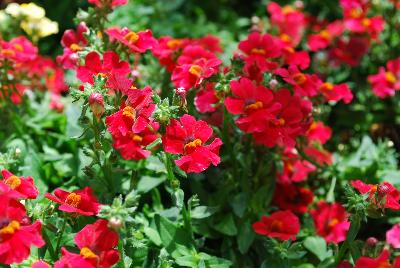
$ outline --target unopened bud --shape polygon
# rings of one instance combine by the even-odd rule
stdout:
[[[374,246],[378,243],[378,240],[374,237],[369,237],[366,241],[367,246],[373,247]]]
[[[386,184],[381,184],[380,186],[379,184],[377,191],[379,196],[382,197],[386,196],[389,192],[390,190],[389,186],[385,185]]]
[[[271,79],[269,82],[269,87],[274,90],[278,85],[279,84],[277,80],[275,79]]]
[[[112,217],[109,221],[108,226],[113,229],[116,230],[120,229],[123,225],[123,223],[121,219],[116,217]]]
[[[300,10],[304,8],[304,4],[303,1],[298,1],[300,0],[296,1],[295,0],[294,5],[296,9],[300,9]]]
[[[92,93],[89,97],[89,105],[92,112],[96,118],[98,122],[100,118],[104,113],[105,111],[104,104],[104,98],[102,94],[95,92],[96,93]]]

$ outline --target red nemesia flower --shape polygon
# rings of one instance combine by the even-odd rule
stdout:
[[[277,69],[279,65],[275,62],[271,62],[266,60],[265,58],[261,57],[258,55],[250,55],[244,59],[244,65],[243,70],[244,76],[259,83],[261,83],[264,78],[264,73],[268,71],[273,71]]]
[[[386,242],[394,248],[398,249],[399,247],[400,249],[400,224],[394,224],[391,229],[386,232]]]
[[[177,61],[178,65],[193,64],[197,61],[201,59],[208,60],[217,59],[216,55],[213,53],[207,50],[202,46],[197,44],[191,44],[189,45],[188,45],[183,49],[182,54],[178,57]]]
[[[385,208],[389,208],[395,210],[400,210],[400,206],[399,202],[400,198],[400,193],[394,186],[387,182],[383,182],[381,185],[366,184],[360,180],[355,180],[350,183],[356,189],[362,194],[368,194],[368,198],[372,203],[376,204]],[[383,194],[379,193],[379,187],[383,187],[387,189]],[[385,202],[382,205],[381,202]]]
[[[285,64],[291,66],[289,65],[293,65],[303,70],[304,69],[308,68],[310,64],[310,59],[309,55],[307,51],[295,51],[295,50],[292,46],[283,45],[282,48],[282,53],[284,61]]]
[[[101,219],[92,224],[89,224],[76,234],[74,241],[80,250],[80,254],[70,253],[64,247],[62,250],[62,258],[55,263],[55,268],[73,267],[94,268],[109,268],[119,261],[119,252],[115,248],[118,243],[118,234],[114,231],[108,228],[108,221]]]
[[[100,8],[110,5],[110,7],[120,6],[123,5],[127,4],[129,0],[95,0],[88,0],[88,2],[95,5]]]
[[[8,42],[0,40],[0,60],[5,58],[13,61],[17,63],[24,62],[28,62],[33,60],[37,57],[38,53],[38,49],[24,36],[20,36],[12,39]]]
[[[88,83],[93,84],[94,82],[93,76],[98,75],[102,76],[107,77],[114,75],[118,75],[125,76],[130,73],[129,63],[124,61],[120,61],[118,54],[114,52],[110,51],[106,51],[103,56],[103,62],[100,57],[100,55],[94,51],[87,54],[85,58],[85,66],[79,66],[77,70],[77,78],[84,83]]]
[[[274,193],[273,202],[279,209],[284,210],[289,210],[295,213],[306,213],[308,209],[308,206],[312,203],[314,196],[313,192],[307,188],[295,186],[294,184],[284,184],[278,183]]]
[[[305,74],[299,71],[296,65],[291,65],[287,68],[289,69],[281,68],[275,71],[275,73],[283,78],[283,80],[290,84],[294,87],[295,93],[301,96],[305,96],[312,97],[318,95],[318,86],[320,82],[319,78],[315,75]]]
[[[277,177],[278,182],[287,184],[294,182],[300,182],[306,180],[309,174],[310,173],[316,170],[316,167],[309,162],[300,158],[295,149],[286,148],[282,157],[283,159],[283,168],[282,172],[278,172]]]
[[[14,263],[19,263],[28,258],[30,254],[30,247],[33,245],[40,248],[45,244],[41,236],[41,222],[37,221],[29,226],[28,224],[26,212],[24,206],[15,199],[11,199],[5,196],[0,196],[0,263],[9,265]]]
[[[106,124],[108,127],[108,131],[113,135],[119,135],[126,136],[128,132],[138,133],[144,130],[147,126],[149,122],[149,119],[155,109],[155,105],[152,100],[153,93],[151,88],[148,86],[142,89],[132,88],[125,92],[128,96],[128,101],[127,105],[122,104],[119,111],[111,115],[106,117]]]
[[[253,133],[256,143],[261,144],[267,147],[272,147],[276,145],[292,148],[294,147],[296,143],[295,139],[300,135],[304,135],[309,127],[308,118],[312,109],[312,105],[309,101],[300,99],[298,96],[292,96],[289,90],[283,88],[274,94],[274,101],[280,104],[281,108],[277,113],[275,118],[268,121],[264,132]]]
[[[380,267],[385,268],[400,268],[400,257],[397,257],[392,265],[389,258],[390,256],[390,252],[386,249],[385,248],[377,258],[373,259],[372,258],[363,256],[359,258],[355,264],[354,268],[376,268]]]
[[[122,157],[127,160],[138,160],[146,158],[151,155],[151,151],[145,149],[145,147],[155,141],[159,136],[157,132],[159,128],[159,123],[155,122],[149,121],[145,129],[141,131],[136,133],[129,131],[125,135],[115,134],[117,135],[112,135],[113,139],[113,147],[120,151]]]
[[[111,42],[117,41],[128,47],[132,52],[139,53],[143,53],[148,50],[152,50],[157,44],[157,40],[153,37],[151,29],[149,30],[138,32],[134,32],[126,27],[122,28],[116,27],[110,27],[105,32],[109,35]]]
[[[395,91],[400,90],[400,57],[394,60],[388,61],[386,65],[386,69],[383,67],[380,68],[378,74],[368,76],[368,81],[372,84],[372,88],[375,95],[382,98],[395,95]]]
[[[280,105],[273,102],[274,97],[271,90],[263,86],[257,86],[252,83],[252,81],[247,78],[242,78],[237,81],[235,80],[230,83],[231,90],[235,97],[227,97],[224,102],[227,109],[230,113],[241,116],[235,120],[236,125],[243,131],[248,133],[261,132],[266,129],[266,122],[275,118],[275,115],[280,107]]]
[[[198,91],[194,100],[194,103],[197,110],[201,113],[213,112],[217,109],[217,105],[219,101],[219,99],[216,94],[215,88],[213,83],[206,83],[203,89]]]
[[[334,48],[329,51],[329,57],[337,64],[347,64],[351,66],[357,66],[362,58],[368,51],[370,47],[370,40],[368,37],[358,36],[352,36],[347,40],[343,39],[339,39]]]
[[[248,56],[253,55],[257,55],[264,58],[276,58],[281,56],[281,47],[279,42],[272,36],[268,34],[261,35],[260,33],[255,31],[250,33],[247,39],[240,42],[238,47],[242,51]]]
[[[317,234],[325,238],[328,243],[338,243],[344,241],[350,226],[350,222],[348,220],[348,215],[344,207],[340,203],[336,203],[330,204],[324,201],[320,201],[317,205],[316,209],[314,209],[310,212],[314,222]]]
[[[100,205],[97,198],[93,194],[93,190],[89,187],[83,188],[85,189],[68,192],[58,188],[54,191],[54,195],[47,193],[46,192],[45,197],[59,204],[59,210],[71,213],[75,213],[88,216],[93,215],[97,215],[100,209]]]
[[[316,34],[309,35],[307,43],[311,51],[316,51],[327,48],[330,44],[331,45],[334,40],[342,35],[344,29],[342,21],[335,21],[331,23],[325,29]]]
[[[304,148],[304,152],[311,158],[319,164],[322,165],[332,165],[333,161],[332,155],[329,151],[321,149],[322,148],[317,148],[313,146],[308,146]]]
[[[176,39],[169,36],[163,36],[158,39],[158,45],[155,46],[152,51],[154,56],[158,58],[160,63],[165,66],[168,72],[172,73],[172,72],[176,66],[176,62],[179,55],[184,48],[189,44],[190,44],[191,40],[187,38],[183,39]]]
[[[11,173],[11,172],[7,170],[3,170],[1,171],[3,178],[3,179],[1,183],[6,185],[11,189],[17,192],[21,195],[22,198],[35,199],[38,195],[38,190],[35,185],[32,177],[19,177]]]
[[[199,86],[203,81],[204,79],[208,78],[217,73],[222,62],[222,61],[217,58],[213,58],[208,60],[203,58],[197,60],[190,64],[185,64],[177,66],[173,71],[171,79],[174,84],[177,88],[182,88],[186,90]]]
[[[304,30],[306,26],[306,22],[305,15],[291,6],[288,5],[283,7],[274,2],[270,2],[267,6],[267,10],[271,16],[271,24],[279,29],[280,37],[288,41],[292,46],[296,46],[301,40]]]
[[[296,236],[300,230],[300,224],[299,219],[296,215],[289,211],[278,211],[273,213],[269,216],[262,216],[261,221],[255,222],[252,226],[254,231],[258,234],[281,240],[296,240]]]
[[[331,137],[332,133],[332,129],[324,124],[323,122],[318,122],[314,121],[310,126],[310,127],[306,134],[309,141],[317,141],[321,143],[321,144],[325,144]]]
[[[201,120],[197,121],[193,116],[186,114],[179,118],[181,120],[172,119],[170,123],[167,127],[165,136],[163,136],[163,142],[164,150],[169,153],[182,155],[180,159],[175,160],[176,165],[184,171],[188,173],[199,173],[208,168],[211,163],[215,166],[220,164],[219,149],[223,142],[219,138],[215,138],[209,145],[204,145],[211,137],[214,131],[207,124],[207,123]]]
[[[47,263],[45,261],[39,260],[33,263],[31,268],[51,268],[51,266]]]
[[[77,54],[77,52],[82,50],[88,43],[84,35],[88,30],[87,26],[86,26],[85,22],[81,22],[78,26],[76,31],[70,29],[65,31],[62,37],[61,42],[62,46],[64,47],[64,51],[63,55],[57,57],[57,61],[66,69],[73,69],[76,67],[79,57]]]
[[[332,85],[334,84],[327,82],[324,83],[320,83],[319,90],[328,102],[329,101],[333,101],[337,102],[338,101],[343,100],[345,104],[347,104],[351,102],[353,98],[353,95],[347,84]]]

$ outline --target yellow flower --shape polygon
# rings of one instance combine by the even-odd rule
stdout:
[[[6,7],[5,12],[12,16],[16,18],[21,17],[28,20],[38,20],[44,18],[45,14],[45,10],[41,7],[40,7],[33,3],[23,4],[20,5],[16,3],[11,3]]]
[[[22,21],[20,26],[27,34],[31,36],[40,38],[48,36],[54,34],[58,32],[58,23],[51,20],[45,17],[39,20],[23,21]]]

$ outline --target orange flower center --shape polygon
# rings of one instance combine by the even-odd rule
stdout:
[[[354,8],[350,10],[350,17],[353,18],[359,18],[362,14],[362,10],[361,10],[357,8]]]
[[[99,256],[98,256],[92,251],[87,247],[83,247],[80,252],[80,256],[81,254],[85,259],[92,260],[96,261],[96,263],[99,259]]]
[[[251,50],[251,54],[264,55],[266,54],[266,51],[263,49],[258,48],[254,48]]]
[[[273,122],[274,125],[277,126],[281,126],[285,125],[286,122],[285,121],[283,118],[279,118],[278,120],[274,121]]]
[[[186,150],[191,149],[191,150],[196,148],[202,145],[202,141],[200,139],[196,139],[192,141],[185,144],[184,149]]]
[[[3,235],[11,235],[15,233],[16,231],[20,229],[20,223],[17,221],[13,220],[6,226],[0,229],[0,234]]]
[[[284,48],[285,51],[291,54],[293,54],[295,52],[294,48],[288,46]]]
[[[190,74],[191,72],[191,74],[199,77],[201,74],[202,70],[201,66],[194,64],[190,67],[189,72]]]
[[[143,138],[139,135],[132,133],[130,133],[130,136],[133,141],[138,142],[142,142]]]
[[[395,76],[392,72],[389,71],[385,73],[385,77],[386,81],[392,84],[394,84],[396,81],[397,80]]]
[[[293,80],[299,85],[301,85],[305,83],[307,79],[307,77],[302,73],[298,73],[293,76]]]
[[[322,84],[320,89],[324,91],[329,91],[333,90],[334,86],[332,83],[326,82]]]
[[[124,38],[127,41],[131,44],[132,44],[136,43],[139,39],[140,38],[138,34],[132,31],[131,31],[125,35]]]
[[[178,39],[171,39],[173,40],[169,40],[167,43],[167,47],[170,49],[174,49],[179,46],[182,42],[182,40]]]
[[[126,106],[123,110],[122,114],[124,115],[122,116],[130,117],[128,118],[135,119],[136,115],[136,112],[134,108],[130,106]]]
[[[331,219],[328,225],[331,229],[332,228],[338,224],[339,222],[340,221],[336,218],[332,218],[334,219]]]
[[[371,20],[368,18],[364,18],[362,21],[362,25],[365,27],[367,27],[371,25]]]
[[[377,191],[378,187],[378,185],[373,185],[371,188],[370,193],[373,194]]]
[[[21,179],[18,177],[14,175],[11,176],[5,180],[5,184],[7,184],[10,188],[14,189],[21,185]]]
[[[330,35],[329,31],[325,30],[322,31],[318,34],[324,39],[329,41],[331,38],[331,33]]]
[[[263,103],[259,101],[256,102],[248,105],[246,105],[245,110],[255,110],[259,109],[263,107]]]
[[[70,45],[70,49],[75,52],[78,51],[82,50],[82,49],[78,44],[74,43]]]
[[[280,35],[280,39],[284,42],[290,43],[292,40],[292,38],[288,35],[284,33]]]
[[[392,266],[389,262],[385,261],[386,262],[380,262],[377,267],[378,268],[392,268]]]
[[[274,220],[271,224],[271,231],[276,232],[281,232],[283,227],[283,223],[279,220]]]
[[[14,44],[14,48],[18,51],[20,52],[24,51],[23,46],[19,44]]]
[[[9,49],[3,49],[1,52],[1,54],[7,57],[11,57],[15,55],[15,52],[13,50]]]
[[[78,207],[79,203],[80,205],[81,200],[81,196],[78,194],[74,193],[70,193],[67,197],[65,201],[65,203],[73,207]]]
[[[287,15],[288,14],[296,11],[295,10],[292,6],[291,6],[287,5],[283,7],[282,10],[283,14]]]

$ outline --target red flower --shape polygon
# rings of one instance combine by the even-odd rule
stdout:
[[[15,263],[19,263],[28,258],[30,254],[30,247],[33,245],[40,248],[45,244],[41,236],[41,222],[37,221],[30,225],[26,224],[30,221],[27,217],[25,209],[23,205],[17,201],[4,196],[0,196],[0,263],[9,265]]]
[[[321,144],[325,144],[331,137],[332,133],[332,129],[324,124],[323,122],[318,122],[314,121],[310,126],[306,134],[309,141],[317,141],[321,143]]]
[[[318,95],[318,86],[320,81],[316,75],[312,75],[301,73],[295,65],[290,65],[287,69],[281,68],[275,71],[275,73],[283,78],[283,80],[290,84],[294,87],[295,93],[301,96],[305,96],[312,97]]]
[[[93,4],[100,8],[107,6],[106,3],[111,5],[111,7],[119,6],[124,5],[128,3],[128,0],[110,0],[112,1],[104,0],[89,0],[87,1],[91,4]]]
[[[47,263],[44,261],[41,260],[37,261],[33,263],[31,268],[51,268],[51,266]]]
[[[77,52],[82,50],[88,43],[84,35],[88,30],[87,25],[82,21],[78,26],[76,31],[70,29],[65,31],[62,37],[61,42],[62,46],[64,47],[64,51],[63,55],[57,57],[57,61],[62,64],[63,67],[67,69],[75,69],[79,57],[77,54]]]
[[[304,30],[306,26],[306,19],[303,13],[288,5],[283,7],[283,8],[274,2],[270,2],[267,6],[267,10],[271,16],[271,24],[279,29],[279,33],[281,37],[287,40],[292,46],[296,46],[301,40]]]
[[[54,195],[47,193],[46,192],[45,197],[59,204],[59,210],[71,213],[75,213],[88,216],[93,215],[97,215],[100,209],[100,205],[97,199],[93,194],[91,187],[87,187],[81,190],[77,190],[72,192],[68,192],[58,188],[54,191]]]
[[[357,66],[362,58],[368,51],[370,47],[370,40],[368,37],[360,36],[351,36],[348,40],[343,39],[339,39],[335,47],[330,50],[329,55],[333,60],[335,62],[339,64],[347,64],[351,66]]]
[[[388,61],[386,65],[386,69],[383,67],[380,68],[378,74],[368,76],[368,81],[372,84],[372,88],[375,95],[382,98],[395,95],[395,91],[400,90],[400,57],[394,60]]]
[[[351,102],[353,98],[353,95],[347,84],[332,85],[334,84],[327,82],[320,84],[319,89],[320,91],[327,101],[333,101],[337,102],[338,101],[343,100],[345,104],[347,104]]]
[[[216,109],[219,102],[219,99],[216,94],[215,88],[213,83],[207,83],[202,90],[198,91],[194,100],[194,103],[197,110],[201,113],[214,112]]]
[[[217,58],[205,59],[206,58],[201,58],[192,62],[194,63],[180,65],[175,68],[172,74],[171,80],[177,88],[182,88],[188,90],[194,87],[198,87],[202,83],[204,79],[208,78],[217,73],[218,73],[219,67],[221,65],[222,61]]]
[[[115,248],[118,243],[118,234],[114,231],[108,228],[108,221],[101,219],[92,224],[88,224],[79,232],[75,235],[74,241],[80,250],[80,254],[71,253],[63,248],[62,251],[62,258],[55,263],[55,268],[71,267],[96,268],[96,267],[103,268],[109,268],[119,261],[119,252]]]
[[[244,40],[239,43],[239,49],[244,52],[247,56],[256,55],[265,58],[276,58],[281,56],[281,47],[279,42],[272,36],[268,34],[261,35],[259,32],[253,32],[249,34],[249,35],[247,40]]]
[[[278,172],[277,176],[278,182],[288,184],[286,183],[299,182],[306,180],[308,176],[308,174],[316,170],[316,167],[309,162],[300,158],[295,149],[286,148],[283,157],[283,165],[284,163],[283,169],[281,173]]]
[[[315,226],[317,234],[325,238],[328,243],[338,243],[344,241],[350,226],[350,222],[348,220],[348,215],[344,207],[340,203],[336,203],[330,204],[323,201],[320,201],[317,206],[317,208],[311,211],[311,215],[314,221]]]
[[[187,38],[183,39],[175,39],[169,36],[166,36],[159,38],[158,43],[153,49],[153,55],[159,59],[160,64],[164,65],[167,68],[168,72],[172,72],[176,66],[177,57],[178,57],[180,53],[191,41]]]
[[[329,151],[318,148],[312,146],[308,146],[304,148],[304,152],[311,158],[319,164],[322,165],[331,165],[333,162],[332,155]]]
[[[9,59],[15,62],[15,63],[19,63],[24,62],[24,63],[32,61],[38,56],[38,50],[25,36],[21,36],[12,39],[8,42],[0,40],[0,60],[5,59],[3,58]]]
[[[300,224],[299,219],[296,215],[289,211],[278,211],[273,213],[268,217],[263,215],[260,222],[255,222],[252,226],[254,231],[258,234],[273,238],[276,238],[280,240],[296,240],[296,236],[300,230]]]
[[[93,76],[100,75],[106,77],[117,75],[125,76],[130,73],[129,63],[124,61],[120,61],[119,56],[115,52],[109,51],[105,52],[103,56],[103,62],[100,57],[100,55],[94,51],[87,54],[85,58],[85,66],[79,66],[77,70],[77,78],[84,83],[86,82],[91,84],[95,83],[94,82]]]
[[[105,31],[109,36],[111,41],[117,41],[128,47],[132,52],[139,53],[143,53],[148,50],[152,50],[157,44],[157,40],[153,36],[151,30],[142,31],[137,33],[132,31],[126,27],[122,28],[116,27],[111,27]]]
[[[259,83],[261,83],[264,78],[264,73],[267,71],[272,71],[278,68],[278,63],[274,62],[267,61],[266,59],[257,55],[250,55],[244,59],[244,64],[245,64],[243,68],[244,76]]]
[[[324,49],[331,45],[336,38],[341,36],[343,32],[344,29],[342,21],[335,21],[331,23],[325,29],[321,31],[317,34],[310,35],[308,38],[308,47],[309,45],[311,51],[317,51],[321,49]]]
[[[355,268],[400,268],[400,257],[397,257],[392,265],[389,258],[390,256],[390,252],[386,249],[385,248],[377,258],[373,259],[372,258],[363,256],[359,258],[355,264]]]
[[[220,164],[219,149],[223,142],[219,138],[215,138],[209,145],[204,145],[211,137],[214,131],[207,124],[207,123],[201,120],[197,121],[193,116],[186,114],[179,118],[181,119],[179,121],[173,118],[167,127],[165,136],[163,136],[163,142],[164,150],[169,153],[182,155],[180,159],[175,160],[176,165],[184,171],[188,173],[199,173],[208,168],[211,163],[215,166]]]
[[[295,186],[294,184],[284,184],[278,183],[274,193],[273,202],[279,209],[284,210],[289,210],[295,213],[307,213],[308,207],[312,202],[314,196],[312,191],[306,188],[302,187]]]
[[[298,96],[292,96],[289,90],[285,89],[282,89],[274,94],[274,101],[280,104],[281,107],[274,119],[268,121],[264,132],[253,133],[256,143],[261,144],[268,147],[272,147],[276,145],[292,148],[294,147],[296,143],[295,138],[301,135],[304,135],[309,127],[308,118],[311,112],[312,107],[310,102],[299,98]]]
[[[35,199],[38,195],[38,190],[35,185],[32,177],[20,177],[16,176],[7,170],[3,170],[1,171],[3,178],[2,183],[6,185],[12,190],[16,191],[20,194],[22,198]]]
[[[381,185],[366,184],[360,180],[351,181],[351,185],[356,189],[362,194],[368,194],[368,198],[372,203],[376,204],[380,207],[389,208],[395,210],[400,210],[400,206],[399,202],[400,198],[400,193],[394,186],[387,182],[383,182]],[[379,192],[380,188],[385,188],[385,192]]]
[[[227,109],[230,113],[241,116],[235,120],[236,125],[243,131],[249,133],[265,131],[267,125],[266,122],[274,119],[278,109],[281,108],[279,104],[273,102],[274,97],[272,91],[263,86],[256,86],[247,78],[242,78],[237,81],[235,80],[230,83],[231,90],[235,97],[227,97],[224,102]]]

